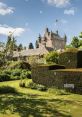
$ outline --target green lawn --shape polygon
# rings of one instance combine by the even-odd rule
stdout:
[[[54,92],[54,94],[47,91],[48,92],[43,92],[35,90],[30,89],[22,88],[19,87],[19,82],[21,81],[8,81],[10,82],[6,82],[0,83],[0,87],[5,86],[10,86],[16,88],[17,92],[16,94],[0,94],[0,117],[82,117],[82,95],[73,94],[65,95],[56,95]]]

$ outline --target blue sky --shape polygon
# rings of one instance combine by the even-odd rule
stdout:
[[[0,41],[1,41],[5,42],[9,31],[15,31],[14,34],[17,40],[17,43],[21,43],[26,46],[28,46],[28,43],[31,42],[35,43],[36,40],[39,34],[39,33],[43,34],[46,27],[53,31],[59,30],[60,35],[62,36],[65,34],[67,35],[68,39],[68,44],[71,40],[71,39],[74,35],[76,36],[80,35],[79,34],[82,30],[82,0],[0,0]],[[56,24],[56,19],[58,19],[58,21]]]

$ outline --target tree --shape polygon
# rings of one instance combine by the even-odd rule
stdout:
[[[80,44],[78,37],[74,36],[72,40],[71,45],[76,48],[77,48],[81,45]]]
[[[36,39],[35,47],[38,48],[39,48],[39,45],[37,40]]]
[[[41,43],[41,36],[40,33],[38,39],[39,43]]]
[[[33,43],[29,43],[29,47],[27,48],[31,49],[34,49]]]
[[[82,38],[82,33],[81,31],[79,37]]]
[[[6,51],[4,52],[6,52],[6,56],[11,60],[13,56],[13,50],[14,52],[17,48],[16,41],[13,35],[11,34],[13,33],[10,33],[7,39],[6,47]]]
[[[21,44],[20,43],[18,47],[18,51],[24,50],[23,49],[23,45]]]
[[[12,40],[10,34],[7,39],[6,47],[6,51],[9,51],[10,49],[11,42]]]
[[[26,48],[28,47],[24,46],[24,50],[28,49]]]
[[[79,43],[81,47],[82,45],[82,40],[79,40]]]
[[[67,42],[67,37],[65,33],[64,38],[65,42]]]
[[[4,66],[5,60],[5,56],[4,52],[0,52],[0,68],[3,64]]]
[[[45,56],[46,62],[49,63],[58,63],[59,55],[56,51],[53,51],[51,52]]]

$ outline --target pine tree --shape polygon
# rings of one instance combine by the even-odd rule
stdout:
[[[29,43],[29,47],[27,48],[31,49],[34,49],[33,43]]]

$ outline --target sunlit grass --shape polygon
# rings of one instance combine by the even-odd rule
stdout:
[[[15,81],[3,82],[0,83],[0,87],[5,86],[9,86],[15,88],[17,90],[17,94],[0,94],[0,117],[82,117],[82,95],[74,94],[67,94],[61,95],[61,93],[53,91],[50,92],[51,89],[46,92],[42,92],[37,90],[27,89],[29,88],[23,88],[19,87],[19,80]],[[30,80],[26,81],[29,82],[30,82]]]

